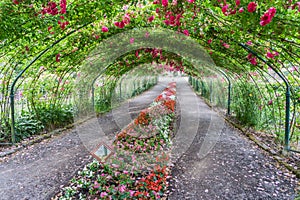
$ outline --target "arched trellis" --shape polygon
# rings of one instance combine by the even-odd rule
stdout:
[[[38,56],[37,59],[36,59],[32,62],[34,62],[41,56]],[[221,73],[224,75],[227,75],[222,71]],[[21,73],[24,73],[26,69],[27,69],[29,68],[25,68],[25,70]],[[31,64],[26,67],[28,67],[32,66],[30,65],[34,63],[31,63]],[[46,52],[42,52],[41,55],[42,55]],[[228,111],[230,109],[229,105],[228,107]],[[228,77],[225,78],[229,81]],[[287,138],[290,138],[288,137],[286,137],[286,140],[287,142]],[[13,110],[13,106],[12,105],[12,110]],[[46,51],[48,50],[50,49],[46,49]],[[286,146],[288,143],[286,142]],[[286,149],[290,149],[288,148],[286,147]],[[17,77],[16,82],[18,79]],[[15,84],[11,85],[14,86],[14,85]],[[54,46],[56,43],[53,45]],[[20,77],[22,74],[19,76]],[[11,94],[13,94],[12,92]],[[12,112],[13,115],[13,111]],[[230,92],[229,93],[230,95]],[[230,104],[230,101],[229,102]],[[13,130],[13,127],[12,128]]]

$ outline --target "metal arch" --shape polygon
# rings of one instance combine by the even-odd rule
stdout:
[[[231,109],[230,110],[231,106],[231,87],[232,87],[230,79],[227,75],[223,70],[217,68],[218,71],[222,73],[227,80],[229,85],[228,86],[228,100],[227,111],[227,115],[230,115]]]
[[[11,134],[12,144],[15,144],[16,140],[15,135],[15,108],[14,104],[15,90],[15,86],[17,82],[26,71],[41,57],[49,50],[55,46],[57,44],[72,34],[76,32],[82,28],[90,24],[90,23],[86,24],[85,24],[79,28],[70,32],[58,40],[56,41],[50,46],[45,49],[41,52],[40,52],[38,56],[33,59],[17,76],[14,80],[10,88],[10,96],[11,114]]]
[[[290,146],[290,123],[289,125],[290,117],[290,85],[285,77],[280,73],[267,61],[260,56],[259,56],[257,52],[253,51],[252,49],[245,45],[241,43],[239,43],[239,47],[240,46],[255,56],[270,67],[284,82],[286,86],[286,104],[285,123],[285,145],[284,149],[287,151],[291,151]]]

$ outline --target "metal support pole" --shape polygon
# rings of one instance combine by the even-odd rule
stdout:
[[[284,150],[289,151],[290,151],[290,113],[290,86],[288,82],[284,76],[280,73],[268,62],[261,57],[254,51],[247,46],[241,43],[239,43],[239,45],[255,56],[269,66],[284,82],[286,86],[286,106],[285,125],[285,145]]]
[[[212,103],[212,80],[210,80],[210,103]]]
[[[227,80],[229,85],[228,86],[228,100],[227,111],[227,115],[230,115],[231,110],[230,106],[231,108],[231,82],[229,78],[224,71],[223,71],[219,69],[218,69],[224,76]]]
[[[92,108],[94,112],[95,110],[95,92],[94,83],[92,86]]]

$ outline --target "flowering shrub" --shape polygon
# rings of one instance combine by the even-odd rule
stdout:
[[[166,89],[154,100],[150,107],[140,112],[137,118],[130,124],[121,131],[116,137],[115,143],[117,147],[126,150],[130,150],[137,153],[144,152],[149,152],[155,150],[159,150],[163,147],[169,145],[170,139],[169,141],[170,127],[172,126],[173,116],[174,118],[175,105],[176,83],[170,83]]]
[[[81,172],[79,172],[77,177],[73,178],[69,186],[64,188],[57,198],[62,199],[160,199],[165,196],[164,193],[168,187],[167,180],[169,170],[166,165],[169,160],[169,156],[165,153],[170,142],[170,138],[172,130],[172,122],[174,118],[176,87],[176,83],[170,83],[166,89],[155,100],[148,108],[140,112],[137,118],[120,132],[117,136],[113,144],[115,153],[107,163],[101,163],[94,161],[86,166]]]

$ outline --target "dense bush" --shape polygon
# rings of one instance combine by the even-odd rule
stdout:
[[[39,134],[44,128],[44,126],[41,121],[37,120],[34,115],[31,114],[27,112],[23,112],[20,117],[19,116],[16,120],[15,129],[16,127],[16,140],[17,142],[21,140],[29,137],[33,135]]]
[[[34,110],[35,116],[36,114],[36,119],[40,121],[42,123],[46,130],[52,130],[56,128],[62,127],[73,122],[73,118],[75,113],[74,108],[70,105],[62,105],[56,106],[52,104],[41,104],[43,105],[36,106]]]
[[[235,89],[234,88],[232,109],[235,114],[237,119],[244,124],[251,126],[255,126],[259,124],[261,118],[260,111],[260,104],[261,106],[259,94],[257,89],[253,84],[247,83],[246,83],[238,85]]]

